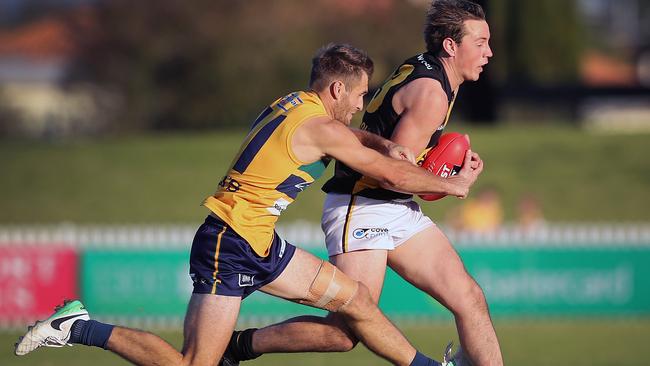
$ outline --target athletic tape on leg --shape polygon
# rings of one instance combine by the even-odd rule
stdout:
[[[300,303],[328,310],[334,312],[338,311],[341,307],[350,302],[356,293],[358,288],[358,283],[354,281],[338,270],[335,266],[328,262],[322,261],[317,274],[309,289],[308,299],[300,301]]]

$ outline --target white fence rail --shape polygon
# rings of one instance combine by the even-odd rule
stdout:
[[[44,245],[55,243],[79,248],[94,247],[181,248],[190,246],[196,229],[199,225],[165,225],[161,224],[139,225],[81,225],[64,223],[56,225],[24,225],[0,226],[0,246],[13,244]],[[564,223],[544,225],[530,230],[523,230],[516,226],[505,226],[490,232],[474,232],[443,229],[452,242],[461,246],[482,245],[515,246],[521,245],[546,246],[565,245],[586,246],[623,244],[628,245],[650,246],[650,223]],[[309,222],[298,222],[279,225],[277,231],[285,240],[302,247],[317,247],[323,244],[324,238],[319,225]]]

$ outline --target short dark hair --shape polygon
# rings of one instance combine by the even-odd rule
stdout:
[[[331,43],[318,50],[312,61],[312,66],[309,87],[315,90],[322,90],[328,86],[333,80],[340,79],[346,83],[351,83],[359,80],[365,71],[369,80],[374,70],[374,65],[372,60],[365,51],[359,49],[347,44],[337,44]]]
[[[460,43],[465,33],[464,22],[467,20],[485,20],[485,14],[481,6],[473,2],[465,0],[434,0],[431,5],[427,13],[424,32],[424,37],[428,52],[439,56],[444,39],[449,38],[453,39],[456,43]]]

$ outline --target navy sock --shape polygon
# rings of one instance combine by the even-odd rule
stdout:
[[[233,358],[234,360],[241,361],[252,360],[262,355],[253,351],[252,340],[253,333],[258,329],[256,328],[250,328],[243,331],[234,331],[226,351],[230,358]]]
[[[437,362],[432,359],[429,358],[418,351],[417,352],[414,358],[411,362],[410,366],[440,366],[440,363]]]
[[[103,323],[93,320],[76,320],[71,327],[71,333],[69,342],[73,343],[99,347],[106,349],[106,345],[114,327],[113,325]]]

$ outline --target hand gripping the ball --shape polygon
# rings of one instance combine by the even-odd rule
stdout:
[[[469,190],[483,170],[483,162],[479,155],[471,150],[467,150],[463,164],[463,165],[459,173],[449,178],[449,180],[454,182],[454,186],[458,188],[458,191],[453,194],[453,195],[462,199],[466,198],[469,193]]]

